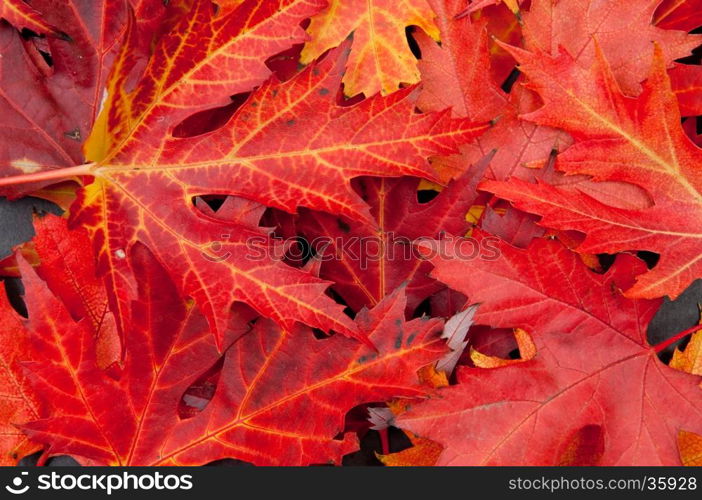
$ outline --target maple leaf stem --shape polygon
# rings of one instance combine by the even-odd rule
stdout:
[[[389,438],[389,433],[387,428],[378,431],[380,436],[382,453],[383,455],[387,455],[390,453]]]
[[[702,330],[702,325],[697,324],[675,335],[664,341],[657,344],[653,347],[654,352],[659,353],[672,344],[689,335],[697,331]]]
[[[0,178],[0,186],[5,186],[52,180],[67,179],[71,177],[85,175],[92,175],[90,168],[94,165],[90,163],[71,167],[56,169],[34,173],[11,176]]]

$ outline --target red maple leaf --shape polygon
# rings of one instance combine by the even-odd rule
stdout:
[[[627,299],[620,293],[645,266],[633,256],[623,254],[604,276],[589,271],[576,255],[554,240],[537,239],[524,251],[502,242],[499,258],[492,260],[468,260],[460,254],[462,239],[442,244],[431,260],[435,267],[433,276],[470,297],[471,302],[480,304],[474,322],[497,328],[522,328],[532,336],[537,350],[533,358],[491,369],[459,367],[457,385],[441,390],[439,397],[416,405],[397,418],[397,425],[445,446],[438,465],[612,465],[623,464],[654,465],[679,463],[677,436],[680,428],[698,432],[702,427],[702,402],[698,378],[666,367],[656,355],[663,346],[651,347],[646,340],[646,325],[658,308],[659,300]]]
[[[22,17],[19,21],[10,14],[6,17],[16,26],[26,27],[38,33],[58,33],[57,37],[25,39],[8,25],[0,25],[0,42],[3,47],[3,57],[0,63],[1,102],[3,111],[0,121],[0,139],[5,147],[0,150],[0,170],[3,176],[18,173],[34,173],[85,163],[81,146],[90,133],[104,97],[103,91],[110,69],[124,38],[128,18],[133,8],[138,19],[133,29],[142,46],[132,48],[132,57],[136,68],[142,67],[151,38],[161,29],[168,29],[168,11],[159,0],[103,0],[78,4],[73,0],[57,5],[55,0],[34,0],[30,6],[22,0],[7,0],[2,8]],[[14,195],[27,193],[27,185],[4,190]]]
[[[0,315],[3,319],[0,323],[0,466],[6,466],[15,465],[19,459],[41,448],[37,443],[31,442],[18,426],[28,421],[38,418],[41,404],[35,397],[26,379],[21,373],[21,368],[17,365],[21,360],[26,359],[28,348],[28,342],[25,337],[17,334],[22,328],[21,320],[13,309],[7,298],[5,285],[0,286]]]
[[[666,72],[662,53],[657,49],[652,74],[644,85],[644,92],[637,98],[627,97],[621,93],[601,52],[592,69],[583,69],[566,52],[555,58],[514,49],[515,53],[532,86],[545,101],[545,106],[524,117],[530,120],[568,130],[577,142],[557,157],[556,167],[568,174],[588,174],[596,181],[611,180],[637,185],[646,190],[654,202],[650,208],[630,209],[608,206],[586,194],[562,190],[543,183],[533,184],[514,179],[509,184],[487,181],[481,187],[511,201],[519,208],[542,216],[541,224],[561,230],[577,230],[587,235],[577,250],[587,253],[650,250],[662,255],[658,265],[638,278],[628,295],[640,297],[676,296],[702,273],[698,246],[700,237],[696,214],[699,210],[701,178],[697,167],[702,161],[702,151],[687,138],[680,125],[680,115]],[[565,108],[570,110],[566,115],[560,111]]]
[[[356,463],[367,458],[377,431],[385,465],[509,464],[532,465],[695,465],[702,440],[701,333],[663,362],[673,345],[699,325],[656,344],[647,338],[649,319],[701,275],[699,218],[702,198],[699,45],[700,0],[373,0],[5,0],[0,6],[0,191],[9,198],[30,195],[55,202],[63,216],[34,216],[35,237],[12,250],[0,242],[0,407],[0,465],[41,450],[41,460],[66,453],[85,465],[200,465],[230,457],[262,466]],[[0,232],[14,233],[14,212],[37,203],[0,200]],[[397,454],[397,428],[404,428],[413,446]],[[644,250],[648,268],[629,252]],[[662,336],[656,321],[649,338]]]
[[[693,116],[702,115],[702,70],[701,66],[676,64],[669,72],[672,88],[678,100],[680,111],[682,116]]]
[[[363,310],[357,319],[360,329],[366,332],[378,350],[339,336],[318,340],[308,328],[300,327],[290,331],[282,330],[270,320],[258,319],[250,332],[244,315],[234,314],[226,337],[225,352],[214,396],[199,413],[180,413],[182,395],[223,356],[212,342],[206,321],[193,304],[182,301],[167,274],[142,245],[136,245],[131,255],[135,269],[140,273],[139,300],[133,303],[134,326],[125,339],[129,348],[119,377],[110,376],[96,366],[96,348],[89,324],[84,321],[76,323],[23,260],[19,262],[27,288],[27,302],[30,318],[25,324],[34,355],[23,361],[24,373],[38,398],[52,402],[38,417],[22,426],[33,441],[47,445],[45,456],[68,453],[89,463],[119,465],[202,464],[228,456],[264,465],[282,465],[339,462],[342,455],[355,450],[355,439],[349,434],[339,441],[334,438],[343,430],[344,414],[357,404],[399,397],[417,397],[429,390],[421,384],[417,370],[441,357],[447,348],[439,336],[443,321],[425,318],[404,322],[405,296],[401,288],[371,311]],[[17,336],[23,333],[20,327],[5,334]]]
[[[419,203],[417,190],[419,182],[417,178],[382,179],[363,177],[354,181],[356,189],[370,207],[375,225],[349,220],[323,213],[308,211],[302,212],[296,227],[311,243],[314,250],[320,253],[321,267],[320,276],[333,282],[335,289],[354,312],[364,307],[374,307],[401,284],[406,283],[407,305],[410,313],[424,300],[439,290],[442,286],[428,277],[429,266],[419,258],[412,246],[418,239],[439,237],[442,233],[465,234],[471,227],[465,216],[478,196],[475,187],[490,159],[488,157],[468,170],[458,179],[452,182],[428,203]]]
[[[530,51],[557,56],[560,50],[566,50],[582,68],[589,68],[596,59],[596,46],[600,49],[611,64],[613,76],[627,95],[636,95],[640,88],[639,84],[648,76],[650,45],[655,42],[661,47],[664,64],[669,67],[675,59],[687,56],[702,40],[700,35],[689,35],[684,31],[659,28],[651,23],[657,5],[662,1],[637,0],[622,2],[618,0],[562,0],[555,2],[551,0],[532,0],[530,10],[523,15],[524,21],[523,31],[525,38],[525,47]]]

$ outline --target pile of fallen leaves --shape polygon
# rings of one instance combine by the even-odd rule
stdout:
[[[34,215],[35,236],[0,263],[6,284],[21,277],[24,293],[2,292],[0,305],[0,464],[15,464],[23,457],[69,455],[82,464],[137,465],[201,465],[226,457],[261,465],[339,464],[376,431],[383,444],[379,459],[387,465],[525,464],[529,465],[702,464],[702,332],[669,332],[669,340],[651,346],[646,328],[666,297],[675,298],[702,275],[702,101],[702,68],[693,51],[702,44],[702,0],[179,0],[2,0],[0,19],[0,193],[11,199],[31,196],[53,201],[64,215]],[[391,454],[387,438],[401,436],[406,449]]]

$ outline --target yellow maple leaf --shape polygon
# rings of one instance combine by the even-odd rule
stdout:
[[[702,375],[702,326],[700,326],[700,329],[691,336],[690,341],[683,351],[676,347],[669,365],[670,367],[695,375]],[[702,319],[699,323],[702,325]]]
[[[301,63],[306,64],[314,60],[327,50],[338,45],[353,32],[354,40],[353,49],[344,79],[345,93],[350,96],[361,92],[368,96],[381,92],[387,94],[397,89],[400,83],[412,84],[418,82],[420,78],[415,59],[406,40],[405,28],[412,25],[417,26],[438,41],[439,31],[434,22],[434,15],[427,0],[371,0],[364,2],[353,0],[331,0],[328,8],[312,18],[308,31],[312,39],[306,43],[301,55]]]

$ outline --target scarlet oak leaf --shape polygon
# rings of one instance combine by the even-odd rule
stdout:
[[[268,319],[258,319],[252,331],[235,315],[225,345],[227,350],[213,399],[199,412],[185,419],[178,416],[181,397],[221,356],[212,342],[205,321],[192,304],[179,301],[175,286],[140,244],[133,251],[134,267],[140,274],[140,300],[134,303],[134,329],[129,332],[123,372],[117,381],[95,367],[95,350],[88,328],[71,322],[66,313],[25,267],[24,273],[35,300],[30,302],[30,336],[44,354],[43,362],[28,364],[29,376],[38,394],[55,402],[43,419],[27,423],[23,428],[35,440],[48,445],[47,455],[68,453],[93,463],[119,465],[203,464],[220,458],[232,457],[263,465],[299,465],[340,461],[342,455],[355,449],[354,439],[348,435],[341,440],[333,439],[343,428],[344,414],[358,404],[401,396],[415,397],[426,393],[415,371],[441,356],[446,348],[439,337],[442,321],[421,319],[406,323],[403,318],[404,296],[400,290],[374,309],[359,316],[359,322],[378,348],[377,352],[341,335],[318,341],[310,330],[302,327],[287,333]],[[35,312],[49,307],[52,317],[64,320],[56,323]]]
[[[586,253],[613,253],[630,250],[649,250],[661,254],[661,259],[655,268],[639,277],[636,284],[627,294],[634,297],[677,296],[695,279],[701,276],[700,245],[702,238],[697,222],[700,218],[702,175],[698,167],[702,162],[702,151],[687,138],[680,125],[680,117],[665,69],[665,63],[660,50],[656,51],[653,70],[640,96],[635,99],[623,96],[608,65],[600,55],[592,68],[584,70],[565,52],[556,58],[539,57],[531,53],[515,50],[521,67],[545,102],[544,107],[524,117],[537,123],[565,129],[574,136],[576,143],[557,157],[556,167],[568,174],[588,174],[596,181],[607,180],[634,184],[646,190],[654,204],[651,208],[627,209],[608,206],[582,193],[567,192],[545,184],[531,184],[515,179],[508,184],[489,181],[480,186],[513,203],[518,208],[542,216],[541,224],[560,230],[576,230],[587,236],[577,250]]]
[[[18,364],[21,360],[25,359],[29,350],[28,340],[24,334],[20,319],[9,303],[4,284],[0,288],[0,315],[3,319],[0,323],[0,466],[8,466],[15,465],[19,458],[32,453],[38,449],[39,445],[30,441],[18,426],[29,420],[37,419],[40,406]]]
[[[146,243],[175,276],[181,277],[180,288],[195,299],[215,329],[221,332],[232,300],[243,301],[289,330],[296,320],[318,328],[354,335],[353,327],[331,300],[323,295],[324,283],[270,260],[267,255],[250,259],[247,241],[261,238],[261,230],[234,228],[195,212],[190,201],[195,196],[213,193],[237,195],[292,212],[300,205],[369,221],[368,208],[350,186],[351,178],[364,175],[415,175],[436,178],[427,157],[453,152],[457,144],[474,136],[488,127],[463,120],[452,120],[445,114],[418,114],[414,112],[415,91],[409,88],[386,97],[376,96],[351,107],[336,106],[334,101],[344,67],[346,48],[332,52],[321,62],[311,66],[288,82],[280,83],[272,79],[255,92],[223,128],[202,136],[189,138],[153,137],[130,156],[124,151],[89,169],[98,179],[83,191],[75,220],[86,225],[92,233],[99,257],[99,271],[124,274],[124,259],[120,259],[136,239]],[[223,240],[228,259],[211,259],[206,250],[212,242]]]
[[[426,276],[431,267],[420,259],[412,247],[414,241],[425,237],[434,238],[445,232],[449,234],[465,234],[471,226],[465,219],[465,215],[478,195],[475,188],[490,158],[488,157],[467,170],[460,178],[452,182],[428,203],[419,203],[417,197],[418,179],[407,177],[395,179],[359,178],[353,182],[369,207],[376,224],[346,220],[329,214],[307,211],[302,212],[297,227],[321,256],[321,277],[334,282],[334,288],[352,310],[358,311],[364,306],[373,307],[400,285],[406,283],[408,314],[412,313],[421,302],[440,289],[441,285]]]
[[[557,56],[559,50],[564,49],[584,68],[590,67],[596,59],[596,44],[610,62],[614,77],[627,95],[637,95],[640,88],[639,83],[646,78],[649,67],[649,54],[651,43],[657,43],[661,46],[663,63],[668,67],[674,60],[688,55],[702,40],[699,35],[689,35],[683,31],[659,28],[652,24],[653,14],[660,1],[638,0],[623,2],[616,0],[534,0],[528,12],[523,15],[523,30],[526,48],[532,51]]]
[[[426,0],[374,0],[366,3],[354,0],[330,0],[328,7],[318,15],[314,16],[308,29],[311,39],[305,46],[301,55],[301,63],[306,64],[316,59],[329,49],[337,46],[353,32],[354,47],[344,79],[344,92],[350,96],[362,93],[367,97],[380,92],[387,94],[397,89],[401,83],[415,84],[419,81],[417,62],[407,43],[405,28],[412,25],[417,26],[433,38],[438,39],[438,31],[432,20],[432,12]]]
[[[537,352],[531,360],[492,369],[459,367],[456,385],[440,391],[440,396],[417,405],[397,418],[397,425],[445,446],[437,465],[506,465],[510,464],[549,465],[679,465],[677,437],[680,428],[698,432],[702,427],[702,396],[698,378],[672,369],[662,363],[646,338],[646,326],[660,304],[660,300],[626,299],[620,291],[630,285],[631,277],[646,266],[632,255],[622,254],[604,276],[589,271],[577,256],[555,240],[535,240],[526,251],[501,243],[501,257],[493,261],[460,259],[455,246],[445,245],[442,255],[431,260],[435,267],[434,276],[469,296],[471,302],[481,303],[474,321],[496,328],[522,328],[532,336]]]

